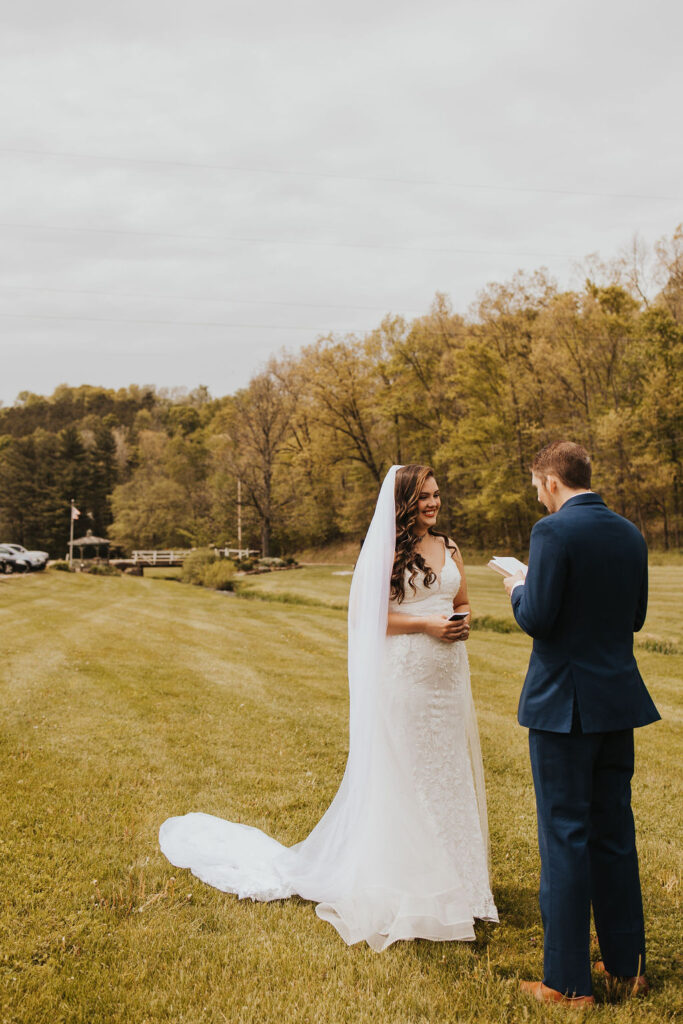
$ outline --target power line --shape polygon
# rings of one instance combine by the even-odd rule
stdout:
[[[458,189],[597,198],[682,202],[683,198],[679,196],[630,193],[615,193],[599,191],[589,191],[561,188],[545,188],[464,182],[442,179],[405,178],[391,175],[359,175],[319,172],[307,170],[260,167],[248,167],[243,165],[124,156],[4,147],[0,147],[0,153],[43,158],[48,157],[57,159],[144,165],[159,167],[175,167],[202,170],[216,170],[232,173],[261,174],[266,175],[388,184],[402,184],[454,188]]]
[[[421,247],[396,245],[381,243],[337,242],[302,239],[274,239],[205,234],[190,234],[126,229],[79,226],[65,226],[23,223],[1,222],[0,227],[10,229],[117,235],[137,237],[166,238],[187,241],[202,241],[225,242],[238,245],[269,246],[291,246],[399,251],[421,254],[427,253],[473,255],[530,257],[539,258],[550,257],[564,259],[577,259],[573,254],[526,251],[477,249],[453,247]]]
[[[0,317],[14,319],[26,319],[91,322],[100,323],[135,324],[192,327],[218,327],[244,329],[312,331],[316,333],[326,335],[330,333],[331,329],[329,325],[325,327],[317,327],[298,325],[251,324],[217,321],[188,321],[134,318],[93,317],[76,315],[25,313],[16,313],[0,311]],[[344,327],[338,327],[334,330],[368,333],[378,328]]]
[[[103,290],[38,287],[0,283],[0,289],[8,290],[71,295],[87,295],[117,298],[131,298],[143,300],[171,299],[179,301],[197,302],[230,303],[242,305],[269,306],[301,308],[358,310],[387,313],[388,304],[379,306],[331,303],[283,302],[268,300],[257,300],[235,299],[229,297],[186,295],[171,293],[112,292]],[[391,313],[404,313],[426,315],[424,309],[392,308]]]

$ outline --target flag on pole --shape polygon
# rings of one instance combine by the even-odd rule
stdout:
[[[71,516],[72,520],[76,520],[80,517],[81,513],[80,512],[75,506],[76,505],[72,505],[71,510]]]

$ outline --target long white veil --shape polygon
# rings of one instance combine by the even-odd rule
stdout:
[[[350,589],[348,619],[349,755],[340,788],[324,816],[305,840],[291,849],[290,859],[284,859],[289,877],[296,879],[295,890],[301,895],[319,901],[335,899],[353,890],[358,872],[365,863],[368,851],[364,840],[370,823],[366,817],[373,811],[368,789],[371,780],[378,711],[377,698],[386,635],[391,573],[393,566],[396,533],[394,491],[397,466],[393,466],[384,478],[373,517],[356,564]]]
[[[394,902],[407,899],[398,891],[407,875],[411,880],[413,905],[422,891],[434,892],[435,878],[452,879],[453,869],[435,848],[425,863],[421,822],[413,815],[410,828],[406,828],[404,802],[413,780],[404,776],[403,761],[378,700],[385,647],[391,576],[395,549],[395,477],[399,466],[393,466],[384,478],[372,520],[355,567],[349,599],[348,626],[348,672],[350,696],[349,754],[342,782],[327,811],[305,840],[288,849],[257,829],[196,812],[167,820],[161,827],[159,838],[162,851],[175,866],[190,868],[197,877],[220,889],[264,901],[296,894],[319,903],[317,914],[332,923],[348,943],[365,938],[376,948],[385,948],[375,937],[382,932],[382,902],[387,893]],[[485,790],[476,719],[470,691],[468,700],[466,728],[483,837],[487,843]],[[474,937],[450,932],[429,937]],[[404,919],[411,919],[410,906]]]

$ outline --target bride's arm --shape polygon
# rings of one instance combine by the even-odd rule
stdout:
[[[471,619],[471,606],[469,602],[466,577],[465,573],[463,560],[459,548],[455,544],[455,550],[452,555],[460,573],[461,580],[459,589],[453,600],[453,610],[459,612],[468,612],[468,617],[463,623],[463,631],[459,639],[466,640],[469,634]]]
[[[389,611],[387,623],[387,635],[398,635],[402,634],[426,632],[427,617],[423,617],[413,616],[401,613]]]
[[[459,622],[450,622],[446,616],[412,616],[398,612],[388,611],[387,636],[415,633],[424,633],[435,638],[451,643],[463,638],[463,624]]]

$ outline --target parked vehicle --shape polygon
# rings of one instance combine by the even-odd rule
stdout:
[[[7,573],[16,572],[23,572],[30,571],[33,567],[30,561],[15,551],[10,546],[4,545],[0,545],[0,560],[2,563],[3,571]]]
[[[18,557],[27,561],[30,569],[41,570],[45,568],[49,559],[49,553],[42,551],[31,551],[18,544],[8,543],[1,545],[15,552]]]

